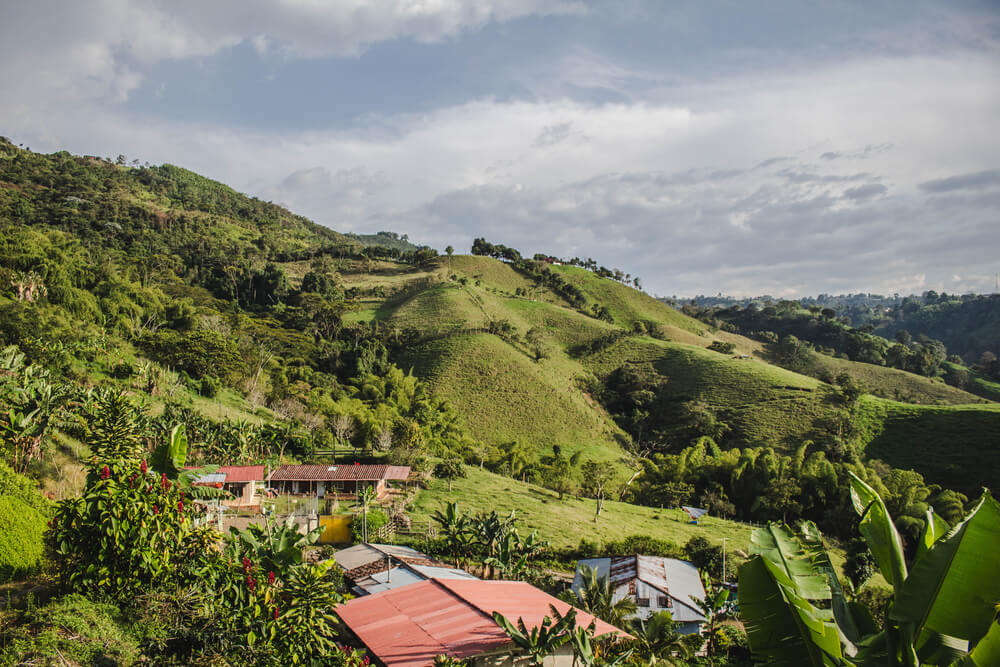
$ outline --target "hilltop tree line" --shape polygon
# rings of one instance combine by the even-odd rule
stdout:
[[[915,339],[925,338],[941,340],[951,353],[960,356],[966,366],[979,362],[984,353],[1000,355],[1000,294],[951,294],[929,290],[919,295],[902,296],[898,295],[886,296],[875,294],[822,295],[801,298],[796,301],[800,307],[814,311],[833,311],[837,320],[846,326],[871,331],[892,340],[899,330],[907,331]],[[679,305],[694,305],[701,309],[727,310],[736,307],[743,309],[753,305],[759,310],[780,304],[781,300],[766,296],[742,299],[719,296],[699,296]]]
[[[839,316],[835,310],[814,304],[804,308],[798,301],[784,300],[760,306],[753,302],[743,306],[734,305],[725,308],[688,305],[681,307],[684,312],[723,330],[741,334],[770,344],[774,361],[793,370],[803,370],[810,350],[855,361],[894,368],[929,377],[941,376],[950,384],[963,388],[969,385],[969,373],[964,360],[957,355],[949,355],[944,343],[921,334],[915,338],[905,329],[895,330],[891,340],[876,334],[874,326],[869,323],[856,328],[849,326],[845,317]],[[972,371],[1000,380],[1000,365],[994,352],[984,352],[970,366]]]

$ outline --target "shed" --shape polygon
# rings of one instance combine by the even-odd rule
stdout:
[[[353,584],[353,592],[359,595],[365,595],[393,589],[430,579],[459,579],[478,580],[476,577],[460,569],[451,567],[413,549],[397,545],[385,545],[364,543],[339,551],[334,555],[334,559],[344,570],[345,579]]]

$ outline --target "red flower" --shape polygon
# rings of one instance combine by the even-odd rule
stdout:
[[[168,489],[170,485],[170,482],[168,481],[165,473],[161,473],[161,478],[160,482],[163,489]]]
[[[153,513],[154,515],[158,514],[159,510],[158,505],[156,504],[154,504],[153,509]]]
[[[100,474],[100,478],[103,480],[107,480],[110,476],[110,472],[109,468],[106,464],[102,469]]]
[[[277,607],[276,606],[273,613],[275,621],[277,618],[278,620],[279,614],[279,608]]]
[[[183,512],[184,506],[184,505],[183,501],[179,500],[178,503],[178,511]]]
[[[148,469],[146,459],[141,462],[140,468],[140,472],[144,475],[146,474]]]
[[[254,579],[251,574],[250,576],[248,573],[247,580],[247,585],[251,592],[254,591],[256,583]]]
[[[268,583],[272,586],[275,582],[276,576],[274,572],[273,571],[269,571],[268,576]]]

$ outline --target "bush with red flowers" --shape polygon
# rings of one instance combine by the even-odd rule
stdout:
[[[150,472],[143,472],[138,460],[97,465],[88,476],[88,485],[82,496],[60,502],[50,528],[46,534],[46,547],[62,583],[77,592],[96,593],[116,600],[128,600],[137,594],[176,578],[182,540],[192,528],[191,505],[185,504],[183,491],[164,477],[157,478]]]

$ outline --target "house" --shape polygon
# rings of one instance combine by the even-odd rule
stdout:
[[[264,465],[252,466],[219,466],[215,473],[200,474],[191,484],[205,486],[210,486],[228,491],[232,497],[221,501],[223,505],[231,507],[238,507],[259,505],[259,494],[265,482],[266,476],[266,469]]]
[[[411,548],[397,545],[384,545],[363,543],[338,551],[333,557],[344,570],[345,580],[353,584],[352,592],[358,595],[367,595],[404,586],[431,579],[457,579],[478,580],[476,577],[460,569],[451,567]]]
[[[275,488],[281,493],[295,495],[306,495],[321,498],[334,494],[355,497],[363,488],[370,487],[374,489],[377,497],[382,498],[388,490],[387,482],[391,480],[407,481],[411,469],[407,466],[369,465],[344,465],[283,465],[272,472],[269,480],[269,487]]]
[[[466,662],[472,667],[490,667],[513,666],[516,661],[521,662],[525,656],[493,619],[492,612],[497,611],[514,623],[521,617],[529,628],[539,626],[545,616],[551,616],[550,604],[564,615],[571,606],[524,582],[432,579],[410,585],[354,599],[337,608],[337,615],[362,643],[387,667],[421,667],[432,665],[436,655],[448,655]],[[577,623],[583,626],[595,621],[597,637],[613,633],[629,638],[623,631],[584,612],[578,610]],[[573,667],[572,644],[566,643],[544,661],[545,667]]]
[[[705,593],[700,575],[696,567],[689,562],[669,558],[638,555],[578,560],[576,575],[572,587],[574,591],[579,591],[583,584],[582,566],[586,566],[595,571],[598,578],[607,577],[612,588],[614,602],[628,596],[636,601],[639,617],[644,619],[660,611],[670,611],[679,632],[686,634],[699,632],[705,618],[691,598],[704,599]]]

